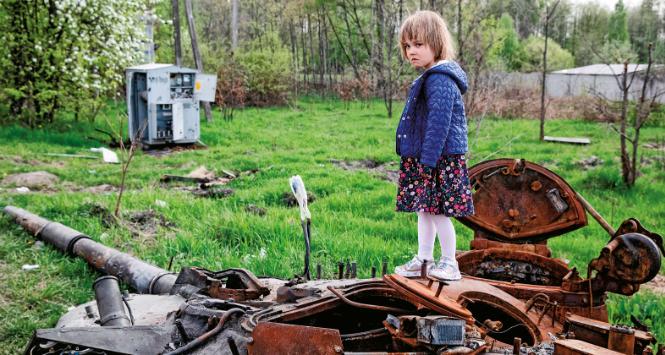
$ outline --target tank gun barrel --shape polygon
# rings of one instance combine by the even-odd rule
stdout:
[[[178,276],[163,269],[142,261],[132,256],[94,241],[88,236],[60,223],[51,221],[17,207],[13,206],[6,206],[3,211],[34,236],[52,245],[63,252],[83,258],[97,270],[109,275],[115,276],[133,288],[140,293],[157,294],[169,293]]]

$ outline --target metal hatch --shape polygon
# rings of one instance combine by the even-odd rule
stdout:
[[[460,221],[475,231],[477,236],[509,243],[533,243],[577,229],[587,225],[587,219],[584,208],[576,196],[575,192],[560,176],[541,166],[521,159],[498,159],[482,162],[470,168],[469,177],[473,192],[475,214],[468,217],[460,218]]]

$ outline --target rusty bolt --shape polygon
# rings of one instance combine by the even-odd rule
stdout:
[[[335,345],[334,347],[334,351],[337,353],[342,353],[343,351],[342,347],[338,345]]]
[[[531,183],[530,187],[532,191],[536,192],[542,189],[542,183],[540,181],[536,180]]]

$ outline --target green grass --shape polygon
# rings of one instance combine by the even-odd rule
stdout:
[[[357,260],[360,278],[369,276],[371,266],[378,266],[382,258],[387,257],[391,266],[405,261],[416,251],[417,243],[415,215],[394,213],[395,186],[364,171],[344,171],[334,166],[329,159],[353,160],[372,159],[382,162],[398,161],[394,151],[394,130],[397,118],[386,119],[383,106],[378,100],[365,109],[354,103],[349,111],[338,101],[303,99],[294,107],[237,110],[235,120],[224,121],[216,111],[213,124],[202,123],[202,140],[210,147],[206,150],[185,151],[158,158],[139,152],[132,164],[122,208],[124,212],[154,209],[165,215],[177,227],[163,230],[154,238],[134,237],[122,227],[105,228],[98,217],[91,217],[84,205],[96,202],[112,210],[116,196],[70,191],[74,188],[105,184],[120,185],[120,167],[97,160],[49,157],[46,153],[93,154],[87,149],[104,145],[104,137],[92,128],[108,129],[103,116],[116,123],[122,104],[106,109],[97,125],[66,122],[49,131],[26,129],[14,126],[0,128],[0,178],[13,173],[42,170],[58,175],[61,182],[49,193],[17,194],[7,187],[0,191],[0,206],[15,205],[77,229],[106,244],[165,268],[173,255],[174,269],[191,264],[215,270],[231,267],[245,267],[256,274],[288,278],[302,270],[303,246],[298,209],[285,207],[281,201],[291,175],[301,174],[308,190],[317,196],[312,205],[312,262],[322,264],[325,276],[332,277],[338,259]],[[593,143],[585,147],[538,142],[538,121],[486,119],[477,133],[474,122],[470,123],[470,163],[502,157],[524,158],[544,165],[563,177],[593,205],[615,227],[627,217],[637,217],[650,231],[665,231],[665,169],[658,163],[644,166],[636,187],[627,190],[620,184],[617,135],[601,124],[576,120],[547,121],[547,135],[590,137]],[[91,283],[97,275],[82,261],[65,256],[50,247],[33,248],[34,239],[4,217],[0,219],[0,353],[15,353],[24,346],[34,329],[51,327],[68,308],[93,298]],[[201,164],[213,171],[260,169],[256,174],[241,177],[227,185],[236,192],[225,199],[207,199],[160,186],[159,179],[162,174],[186,174]],[[597,256],[609,237],[592,219],[588,227],[549,241],[555,257],[567,259],[584,274],[589,261]],[[664,297],[641,292],[633,298],[611,296],[607,302],[612,320],[626,322],[628,310],[634,310],[653,323],[656,336],[664,342],[665,330],[656,320],[665,318]],[[593,155],[600,157],[605,163],[591,171],[580,171],[575,162]],[[468,249],[473,232],[456,221],[459,249]],[[642,131],[642,142],[663,140],[665,129],[649,126]],[[249,203],[267,209],[263,217],[244,211]],[[40,264],[38,271],[21,272],[22,264]],[[644,148],[640,152],[646,157],[664,155]],[[166,201],[166,207],[158,207],[156,200]],[[259,257],[263,248],[266,252],[265,258]]]

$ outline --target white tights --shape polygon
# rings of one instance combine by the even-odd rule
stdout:
[[[450,259],[455,260],[456,242],[456,236],[453,224],[449,217],[442,215],[436,215],[425,212],[418,212],[418,257],[421,259],[433,260],[433,251],[435,234],[438,234],[441,247],[441,256]]]

